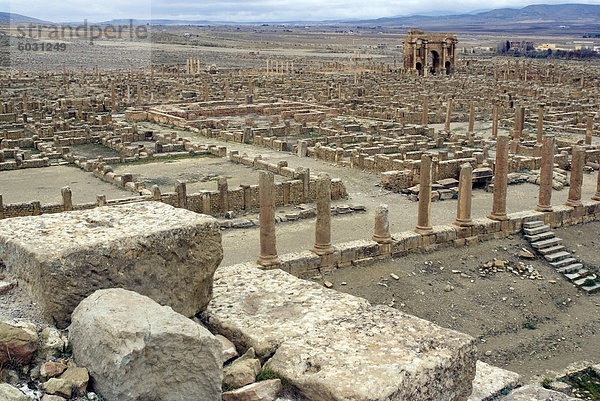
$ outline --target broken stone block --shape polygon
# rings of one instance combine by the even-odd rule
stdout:
[[[473,392],[467,401],[480,401],[489,399],[493,399],[500,395],[504,390],[511,389],[518,387],[521,383],[521,376],[517,373],[492,366],[481,361],[477,361],[475,378],[473,382]]]
[[[216,219],[157,202],[143,202],[132,204],[65,213],[0,220],[0,253],[8,269],[16,274],[30,289],[46,318],[62,329],[69,324],[71,313],[82,299],[101,288],[120,287],[141,293],[189,317],[201,311],[211,299],[213,274],[222,257],[221,237]]]
[[[223,369],[223,388],[239,388],[254,382],[256,377],[261,371],[261,364],[259,360],[255,358],[255,353],[253,348],[250,348],[245,354]]]
[[[30,401],[30,398],[28,397],[22,392],[17,388],[7,383],[0,383],[0,400],[7,401]]]
[[[30,323],[20,322],[6,322],[0,321],[0,366],[9,363],[25,364],[31,361],[39,346],[39,342],[35,325]]]
[[[255,348],[259,358],[268,360],[265,366],[287,380],[311,401],[338,401],[351,399],[357,401],[378,399],[403,400],[465,399],[470,395],[475,374],[476,352],[474,339],[466,335],[442,328],[434,324],[385,306],[373,306],[366,300],[324,288],[317,283],[304,281],[280,270],[263,271],[246,264],[219,268],[215,276],[214,297],[203,315],[205,321],[214,330],[234,340],[239,349]]]
[[[145,296],[122,289],[99,290],[81,302],[73,313],[69,334],[75,360],[78,365],[87,367],[93,380],[94,388],[107,399],[125,401],[157,399],[163,400],[218,401],[221,396],[222,368],[222,344],[207,330],[200,325],[177,313],[167,306],[162,306]]]

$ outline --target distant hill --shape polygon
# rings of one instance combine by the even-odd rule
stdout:
[[[5,12],[0,12],[0,22],[17,22],[21,23],[25,22],[38,23],[49,23],[48,21],[44,21],[39,19],[18,14]]]
[[[509,8],[496,9],[484,12],[454,15],[434,16],[417,15],[404,17],[381,18],[372,20],[352,21],[353,24],[359,23],[372,25],[408,27],[420,27],[428,29],[442,29],[479,30],[483,31],[496,30],[511,30],[516,29],[532,31],[538,29],[589,29],[600,31],[600,5],[576,4],[569,4],[547,5],[542,4],[528,6],[519,9]]]

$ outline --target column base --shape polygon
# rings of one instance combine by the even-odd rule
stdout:
[[[310,251],[320,256],[330,254],[334,252],[334,250],[331,244],[315,244],[311,250]]]
[[[597,192],[591,199],[591,200],[596,201],[600,201],[600,192]]]
[[[277,266],[281,263],[277,255],[270,255],[268,256],[260,256],[257,261],[258,264],[264,267],[268,268],[272,267]]]
[[[432,227],[429,226],[427,227],[417,225],[414,230],[417,234],[430,234],[433,232]]]
[[[553,207],[550,205],[542,205],[538,204],[535,210],[539,212],[551,212],[553,211]]]
[[[503,221],[508,220],[506,213],[501,214],[497,214],[493,213],[492,214],[488,216],[488,218],[494,220],[499,221]]]
[[[380,244],[387,244],[393,242],[392,237],[389,235],[385,236],[373,235],[372,240]]]
[[[472,219],[457,219],[452,223],[455,225],[461,227],[468,227],[473,225]]]
[[[566,200],[568,201],[564,204],[571,207],[577,207],[582,206],[582,204],[581,200]]]

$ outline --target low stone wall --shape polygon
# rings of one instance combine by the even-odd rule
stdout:
[[[310,251],[306,251],[280,255],[281,262],[279,268],[298,277],[309,277],[338,268],[371,263],[375,261],[392,257],[401,257],[413,252],[432,251],[440,248],[453,246],[458,247],[472,244],[481,241],[503,238],[521,231],[525,222],[539,220],[552,227],[567,226],[591,221],[600,220],[600,202],[586,201],[582,206],[573,208],[565,205],[554,206],[551,212],[526,211],[508,214],[508,219],[504,221],[498,221],[487,218],[473,219],[473,226],[459,227],[452,224],[448,225],[433,226],[432,234],[418,234],[413,231],[409,231],[392,234],[392,242],[388,244],[380,244],[371,240],[358,240],[334,245],[335,250],[332,254],[319,256]]]

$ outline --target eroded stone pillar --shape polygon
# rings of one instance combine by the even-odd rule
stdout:
[[[597,176],[597,185],[596,192],[592,198],[591,199],[595,201],[600,201],[600,169]],[[0,196],[0,212],[1,214],[1,194]],[[0,214],[0,218],[2,218],[2,215]]]
[[[96,195],[96,202],[98,207],[106,206],[107,202],[106,197],[106,195]]]
[[[313,252],[318,255],[324,255],[332,253],[333,249],[331,245],[331,214],[330,210],[331,194],[331,178],[325,173],[319,173],[316,183],[316,194],[317,216],[315,234],[315,244],[311,250]]]
[[[230,210],[229,209],[228,192],[228,185],[226,177],[220,177],[218,180],[218,190],[220,194],[221,204],[221,213],[225,213]]]
[[[592,143],[593,123],[593,116],[588,114],[587,119],[586,131],[585,140],[585,145],[591,145]]]
[[[428,105],[428,98],[426,97],[424,97],[423,102],[423,109],[422,120],[421,124],[424,126],[427,126],[428,124],[428,114],[429,110]]]
[[[537,211],[546,212],[552,211],[551,201],[554,163],[554,155],[555,137],[551,135],[548,135],[543,138],[541,166],[540,173],[540,182],[538,203],[536,209]]]
[[[494,104],[493,108],[493,112],[492,131],[492,137],[497,137],[498,131],[498,105]]]
[[[418,219],[415,231],[420,234],[426,234],[432,232],[432,229],[430,221],[431,205],[431,190],[432,186],[431,181],[431,171],[432,161],[431,156],[427,154],[423,154],[421,158],[420,173],[420,182],[418,208]]]
[[[160,201],[162,200],[160,188],[159,189],[158,185],[153,185],[151,188],[152,197],[154,201]]]
[[[72,193],[70,187],[66,186],[61,189],[62,202],[63,206],[63,211],[71,211],[73,210],[72,197]]]
[[[536,140],[537,144],[542,144],[543,138],[543,126],[544,110],[544,106],[545,105],[541,104],[538,107],[538,112],[537,131],[537,135]]]
[[[177,203],[179,208],[186,208],[187,206],[187,187],[186,182],[182,181],[177,181],[175,189],[175,191],[177,195]]]
[[[259,227],[260,231],[260,254],[257,263],[263,266],[271,266],[279,264],[279,259],[277,255],[276,244],[275,221],[275,194],[274,175],[270,172],[261,171],[259,174],[259,203],[260,207],[259,218],[260,223]]]
[[[577,146],[573,148],[572,154],[571,171],[570,184],[568,198],[566,202],[567,206],[577,207],[582,205],[581,198],[581,189],[583,181],[583,171],[585,160],[585,152],[583,148]]]
[[[494,184],[493,199],[492,212],[489,218],[495,220],[507,220],[506,209],[507,183],[508,167],[509,143],[509,138],[505,135],[500,135],[497,137],[496,152],[494,179]]]
[[[472,175],[473,169],[471,163],[466,163],[461,166],[459,181],[459,187],[457,209],[457,217],[454,224],[458,226],[468,226],[472,225],[471,213],[472,195]]]
[[[471,101],[470,106],[469,122],[468,127],[468,132],[472,133],[474,129],[474,103],[472,102]]]
[[[389,231],[388,204],[382,204],[377,206],[375,210],[375,222],[373,240],[379,243],[388,243],[393,242]]]
[[[3,200],[1,193],[0,195],[0,219],[4,219],[4,215]]]
[[[447,102],[447,106],[445,122],[444,131],[446,132],[450,132],[450,124],[451,114],[452,100],[450,97]]]

